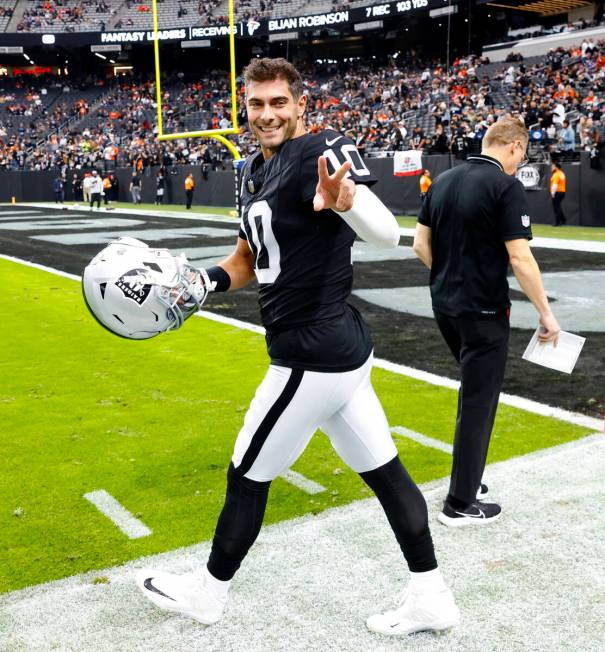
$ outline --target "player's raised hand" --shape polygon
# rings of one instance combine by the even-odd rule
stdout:
[[[333,175],[329,175],[327,165],[327,158],[321,155],[318,160],[318,172],[319,180],[316,189],[316,193],[313,200],[313,206],[315,211],[319,211],[327,209],[331,209],[339,211],[351,210],[356,189],[355,184],[351,179],[346,178],[346,174],[352,165],[349,161],[345,162]]]

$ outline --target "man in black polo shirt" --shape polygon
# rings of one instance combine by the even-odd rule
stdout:
[[[528,141],[528,133],[522,122],[515,118],[504,118],[490,127],[483,140],[481,155],[469,156],[466,163],[444,172],[434,181],[423,203],[416,228],[414,250],[431,272],[430,285],[434,313],[441,333],[461,368],[461,376],[450,488],[439,521],[453,527],[485,523],[498,519],[501,513],[500,505],[478,501],[487,494],[487,487],[481,483],[503,378],[508,348],[510,303],[507,273],[509,261],[520,285],[537,310],[542,331],[539,340],[557,342],[560,328],[549,306],[538,266],[527,243],[531,238],[530,215],[523,187],[513,176],[524,160]]]

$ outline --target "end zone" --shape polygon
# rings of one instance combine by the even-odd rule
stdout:
[[[509,652],[562,649],[601,649],[605,644],[603,621],[605,577],[601,569],[605,553],[602,470],[605,463],[605,437],[600,434],[487,467],[486,479],[496,498],[503,503],[504,516],[498,523],[478,529],[450,530],[434,521],[445,491],[445,480],[425,484],[433,535],[442,569],[453,589],[462,612],[462,625],[445,638],[421,633],[406,641],[387,639],[367,632],[364,622],[369,613],[391,606],[407,575],[401,555],[376,500],[372,499],[266,527],[237,577],[223,622],[207,629],[192,621],[155,610],[137,591],[133,577],[138,568],[149,565],[175,572],[190,572],[204,563],[209,550],[208,542],[114,567],[0,596],[0,620],[7,649],[79,649],[112,650],[155,648],[175,651],[197,649],[221,651],[245,647],[249,650],[401,650],[406,644],[423,651],[505,650]]]

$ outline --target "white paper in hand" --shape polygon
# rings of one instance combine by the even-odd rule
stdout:
[[[586,338],[564,331],[560,332],[558,344],[555,348],[552,341],[544,343],[539,343],[538,336],[541,327],[538,327],[532,337],[522,357],[526,360],[559,371],[566,373],[571,374],[585,342]]]

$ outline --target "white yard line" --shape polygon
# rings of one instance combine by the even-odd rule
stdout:
[[[553,418],[599,431],[603,430],[604,424],[602,420],[594,418],[537,402],[523,397],[501,393],[500,398],[501,403],[533,413]],[[389,361],[375,358],[374,367],[420,380],[435,385],[457,390],[460,385],[459,381]],[[265,330],[260,326],[207,311],[198,311],[197,316],[259,334],[264,334]],[[0,254],[0,258],[8,260],[75,280],[82,280],[78,276],[65,273],[55,269],[9,256]]]
[[[451,455],[453,449],[452,445],[446,443],[440,440],[436,439],[430,437],[401,426],[395,426],[390,428],[391,432],[399,436],[404,437],[422,445],[436,449]]]
[[[148,536],[152,534],[152,530],[134,516],[125,508],[110,494],[104,490],[96,490],[91,492],[84,494],[84,498],[90,502],[104,515],[121,531],[130,539],[136,539]]]
[[[326,488],[322,486],[322,485],[307,478],[303,475],[290,469],[283,473],[280,477],[300,489],[311,495],[314,495],[326,491]]]
[[[140,594],[133,579],[139,567],[152,567],[176,573],[199,571],[207,561],[210,541],[0,596],[0,628],[4,650],[94,650],[100,652],[156,650],[221,652],[244,649],[251,652],[292,652],[348,650],[442,652],[510,652],[605,649],[603,617],[605,538],[602,534],[605,523],[602,470],[605,465],[605,437],[598,435],[486,467],[486,475],[495,498],[503,505],[503,517],[496,523],[476,528],[448,529],[435,521],[446,490],[443,479],[421,487],[428,503],[430,524],[442,573],[453,591],[463,616],[460,626],[444,637],[423,633],[404,640],[373,635],[364,626],[367,615],[391,607],[407,580],[406,566],[378,502],[373,498],[265,527],[234,580],[229,602],[222,622],[207,628],[188,618],[159,611]]]

